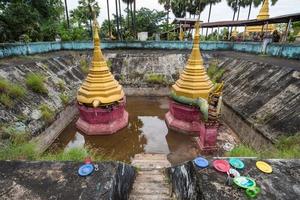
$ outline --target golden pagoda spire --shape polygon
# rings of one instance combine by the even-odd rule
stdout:
[[[257,17],[258,20],[269,19],[269,0],[264,0],[263,4],[261,8]],[[248,36],[248,33],[252,32],[261,32],[262,30],[262,26],[250,26],[246,28],[246,33]],[[275,28],[273,24],[268,24],[268,28],[265,24],[263,32],[272,32],[276,29]]]
[[[124,97],[124,93],[121,86],[114,78],[109,69],[106,60],[105,60],[100,47],[100,40],[98,32],[98,25],[95,18],[94,21],[94,45],[93,58],[90,70],[86,78],[78,92],[77,97],[78,102],[82,104],[86,104],[88,106],[99,107],[97,106],[112,104],[120,100]]]
[[[200,40],[200,33],[199,35],[200,24],[199,19],[195,25],[196,31],[195,29],[195,34],[193,44],[193,48],[187,64],[185,68],[181,74],[180,77],[172,87],[173,92],[178,96],[182,96],[195,99],[200,97],[208,100],[209,93],[213,87],[213,85],[207,74],[205,69],[203,65],[203,60],[200,52],[200,48],[199,44]]]
[[[257,19],[268,19],[270,15],[269,14],[269,0],[264,0],[263,4],[257,17]]]

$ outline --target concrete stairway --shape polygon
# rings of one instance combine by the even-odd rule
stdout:
[[[132,161],[132,165],[136,167],[138,171],[136,179],[134,183],[133,188],[130,195],[129,200],[168,200],[172,199],[171,196],[171,192],[169,184],[165,176],[164,169],[171,166],[169,162],[164,154],[137,154]]]

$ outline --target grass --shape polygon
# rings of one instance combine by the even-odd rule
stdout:
[[[110,70],[112,66],[112,62],[109,60],[107,60],[107,65]]]
[[[61,80],[57,83],[57,85],[60,91],[65,91],[65,82]]]
[[[19,85],[15,84],[11,84],[9,89],[8,91],[8,95],[13,98],[20,99],[24,97],[25,97],[25,96],[27,93],[26,89],[23,87]]]
[[[231,152],[227,152],[225,156],[232,157],[250,157],[267,158],[271,158],[292,159],[300,159],[300,133],[297,133],[296,135],[288,137],[282,137],[276,142],[275,147],[274,149],[270,150],[265,150],[257,151],[250,147],[245,145],[240,145],[234,148]]]
[[[81,60],[80,61],[80,67],[81,71],[85,74],[88,74],[89,70],[89,66],[87,60],[83,59]]]
[[[214,83],[219,83],[221,80],[225,71],[225,69],[220,67],[218,67],[218,62],[216,61],[212,61],[214,62],[211,62],[207,70],[207,73],[209,77],[212,81]]]
[[[46,104],[42,104],[39,108],[41,112],[42,116],[42,119],[47,122],[52,122],[54,120],[55,114],[53,110]]]
[[[2,78],[0,78],[0,92],[4,92],[8,90],[7,89],[9,88],[9,82],[6,80]]]
[[[12,108],[14,104],[13,100],[8,95],[4,93],[3,93],[1,94],[0,95],[0,103],[2,103],[5,107],[10,108]]]
[[[45,80],[45,79],[41,74],[33,73],[28,73],[26,77],[26,83],[27,87],[31,89],[34,92],[41,94],[48,94],[48,91],[44,84]]]
[[[0,102],[7,107],[10,108],[14,105],[14,100],[20,99],[24,97],[25,96],[27,92],[25,88],[20,85],[11,83],[11,82],[5,79],[1,78],[0,79],[0,90],[1,94],[0,98]]]
[[[152,73],[150,74],[146,74],[146,82],[153,84],[161,84],[165,85],[169,83],[167,81],[165,75],[161,74]]]
[[[68,95],[62,94],[59,95],[59,96],[61,100],[61,102],[65,105],[67,105],[68,104],[70,99]]]

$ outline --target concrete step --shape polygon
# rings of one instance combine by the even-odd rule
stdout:
[[[150,195],[131,195],[129,198],[129,200],[171,200],[171,198],[167,195],[152,194]]]
[[[136,154],[134,158],[134,160],[167,160],[167,156],[164,154]]]
[[[166,168],[171,166],[169,162],[164,160],[148,161],[150,160],[133,160],[131,164],[136,167],[142,169],[149,169],[147,168],[154,169],[161,169]]]
[[[170,194],[170,189],[169,184],[165,176],[164,169],[167,167],[171,166],[165,154],[139,154],[134,157],[132,161],[132,165],[139,168],[136,179],[133,186],[129,199],[132,200],[158,200],[162,199],[163,200],[167,200],[171,199]]]

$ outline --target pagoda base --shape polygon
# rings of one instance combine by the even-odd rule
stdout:
[[[217,139],[219,123],[217,122],[213,122],[209,123],[201,123],[201,127],[199,139],[198,137],[197,141],[198,145],[202,152],[209,153],[216,151],[217,149]]]
[[[178,103],[170,99],[169,104],[169,112],[165,115],[165,119],[167,126],[171,129],[188,135],[199,136],[199,133],[201,129],[201,121],[200,123],[201,117],[200,119],[201,114],[200,110],[198,108]]]
[[[77,122],[76,123],[76,127],[83,132],[88,135],[109,135],[115,133],[119,130],[127,126],[128,122],[128,114],[126,110],[125,109],[125,100],[120,103],[121,104],[116,105],[106,108],[95,108],[87,107],[83,105],[78,105],[80,116]]]

